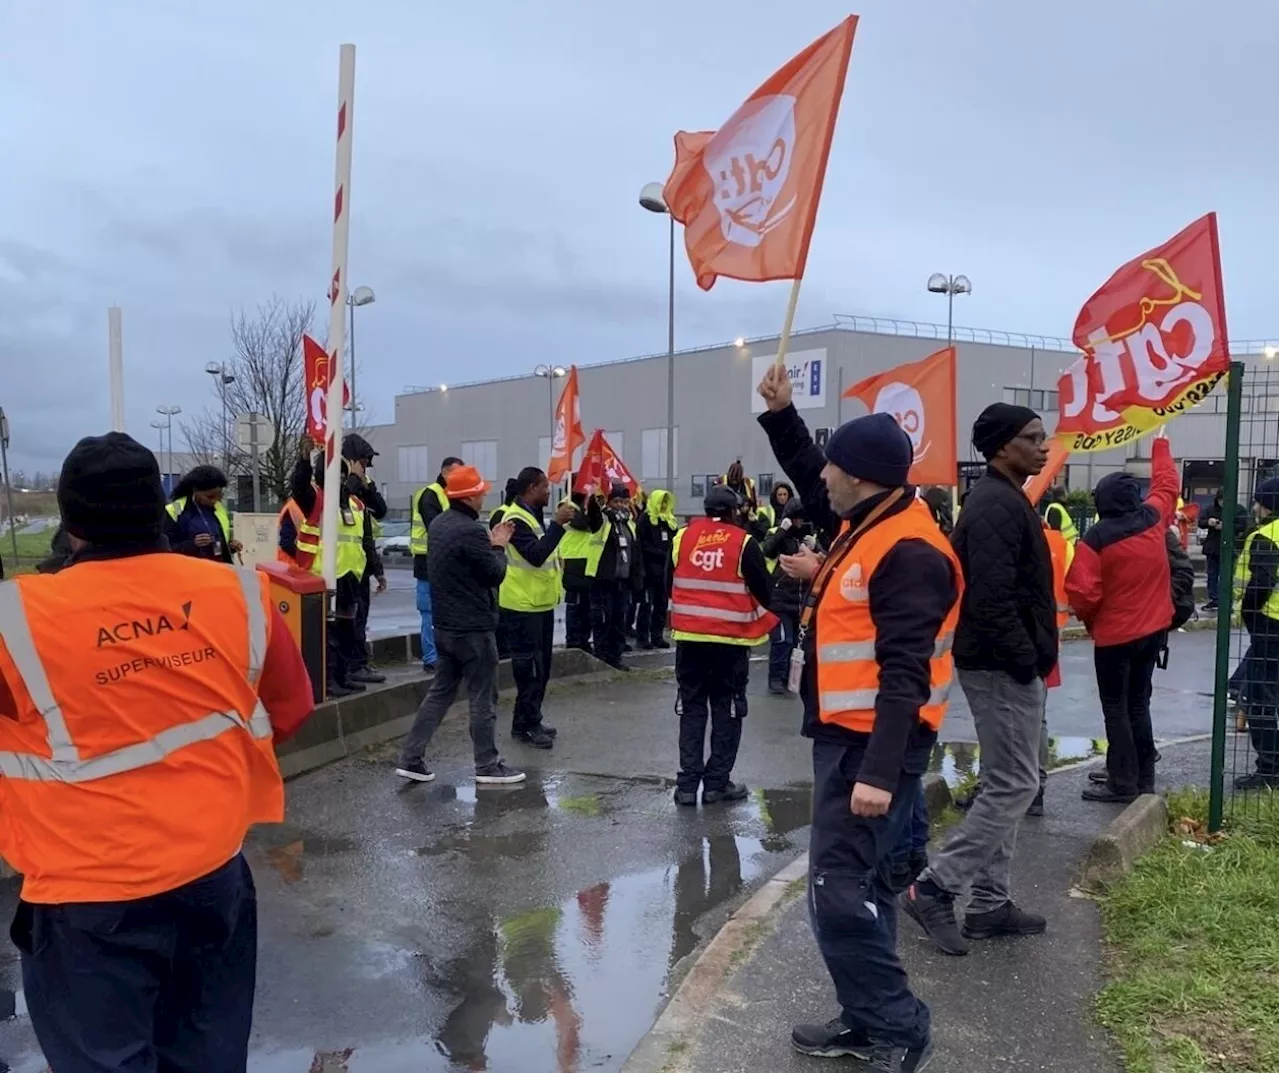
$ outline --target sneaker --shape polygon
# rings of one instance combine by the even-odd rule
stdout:
[[[1108,783],[1090,783],[1081,793],[1081,800],[1104,803],[1122,803],[1127,804],[1133,802],[1138,796],[1137,792],[1119,792]]]
[[[745,784],[736,784],[730,781],[722,790],[708,790],[704,788],[702,800],[704,805],[722,802],[732,803],[744,800],[748,797],[749,791]]]
[[[970,939],[984,939],[1002,935],[1039,935],[1046,930],[1047,922],[1043,916],[1024,911],[1010,901],[998,908],[987,912],[966,914],[963,929],[963,937]]]
[[[348,681],[351,682],[378,684],[386,682],[386,675],[380,673],[370,668],[363,668],[348,673]]]
[[[674,803],[679,806],[696,806],[698,802],[698,797],[696,791],[684,791],[677,789],[673,795]]]
[[[623,663],[620,657],[614,660],[605,660],[604,662],[614,670],[622,672],[629,672],[633,669]]]
[[[936,1054],[930,1042],[921,1047],[911,1048],[879,1043],[873,1045],[870,1054],[856,1062],[850,1068],[854,1070],[865,1070],[871,1073],[919,1073],[931,1062]]]
[[[541,727],[533,730],[526,730],[514,731],[512,735],[514,739],[539,749],[551,749],[554,744],[554,736],[545,732]]]
[[[435,779],[434,773],[427,769],[423,763],[419,762],[407,763],[397,767],[394,773],[403,778],[418,782],[429,782]]]
[[[873,1050],[872,1042],[861,1031],[849,1028],[838,1016],[823,1024],[801,1024],[794,1027],[791,1034],[791,1044],[796,1051],[810,1056],[827,1058],[854,1057],[863,1060],[869,1059]]]
[[[773,695],[787,695],[788,691],[785,682],[778,680],[770,680],[768,684],[768,692]]]
[[[900,897],[900,906],[905,913],[918,923],[939,949],[950,955],[962,956],[968,953],[969,948],[957,924],[953,896],[929,881],[922,883],[918,881],[911,884]]]
[[[1109,777],[1105,768],[1101,769],[1090,771],[1088,775],[1088,781],[1097,784],[1105,784],[1109,781]]]
[[[669,641],[660,638],[653,641],[652,646],[656,649],[667,650],[671,648],[671,645]]]
[[[542,732],[553,738],[557,737],[558,732],[556,727],[541,722],[538,727]]]
[[[341,698],[361,693],[365,691],[365,686],[355,682],[349,682],[344,684],[332,683],[326,687],[326,698]]]
[[[1279,777],[1275,775],[1266,775],[1256,772],[1236,778],[1233,783],[1233,787],[1237,790],[1245,791],[1267,789],[1276,789]]]
[[[510,767],[500,761],[496,764],[475,773],[474,780],[477,785],[508,785],[524,782],[527,776],[524,772]]]
[[[1025,815],[1031,817],[1038,817],[1044,815],[1044,790],[1041,789],[1028,807],[1026,811]]]
[[[636,647],[641,651],[649,651],[653,649],[652,643],[646,640],[637,640]]]

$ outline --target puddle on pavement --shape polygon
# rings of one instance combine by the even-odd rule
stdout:
[[[948,785],[954,787],[977,776],[979,771],[979,748],[976,743],[962,742],[939,742],[935,747],[930,759],[928,770],[942,775]],[[1081,737],[1050,737],[1048,770],[1079,761],[1106,754],[1106,740]]]

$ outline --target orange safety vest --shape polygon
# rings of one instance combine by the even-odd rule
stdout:
[[[1063,629],[1068,623],[1071,611],[1066,592],[1066,577],[1071,555],[1071,548],[1062,533],[1045,525],[1044,531],[1048,545],[1052,567],[1057,624],[1059,630]]]
[[[273,727],[257,691],[269,640],[271,602],[266,574],[177,555],[147,554],[119,559],[81,562],[56,574],[25,576],[0,586],[0,675],[16,703],[18,718],[0,718],[0,853],[24,878],[22,899],[43,904],[133,900],[175,889],[223,865],[237,854],[251,824],[283,820],[284,791],[272,744]]]
[[[918,717],[935,731],[940,727],[946,711],[954,674],[951,650],[960,607],[963,578],[958,559],[924,502],[915,498],[907,508],[878,522],[861,532],[828,572],[817,604],[817,679],[820,721],[867,734],[873,729],[880,671],[875,655],[876,631],[869,604],[868,583],[882,560],[901,540],[922,540],[946,556],[951,564],[958,594],[937,635],[930,665],[930,694]]]
[[[710,518],[692,520],[688,527],[677,535],[671,597],[671,627],[674,634],[687,634],[713,641],[723,638],[741,643],[758,641],[766,637],[777,623],[777,618],[759,603],[750,592],[741,574],[741,557],[749,536],[741,527]]]
[[[295,547],[297,541],[304,540],[302,528],[307,519],[296,502],[291,497],[284,504],[277,516],[277,535],[286,519],[292,522],[295,532]],[[286,564],[297,565],[298,559],[286,551],[278,544],[276,560]]]

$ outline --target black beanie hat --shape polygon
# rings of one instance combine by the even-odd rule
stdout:
[[[631,500],[630,490],[626,484],[621,482],[617,482],[611,485],[608,498],[611,499],[616,499]]]
[[[1254,500],[1273,514],[1280,513],[1280,481],[1275,477],[1271,477],[1258,484],[1254,496]]]
[[[973,446],[988,460],[992,458],[1006,445],[1016,437],[1027,424],[1040,418],[1039,414],[1030,408],[1001,402],[992,404],[982,411],[975,422],[972,431]]]
[[[908,476],[913,460],[913,447],[910,439],[890,413],[873,413],[852,420],[837,428],[829,438],[825,451],[828,460],[847,474],[887,487],[899,487],[908,484]]]
[[[103,436],[85,437],[78,442],[65,459],[58,483],[58,500],[63,526],[68,533],[95,545],[106,546],[141,544],[157,541],[161,536],[165,505],[158,463],[152,452],[123,432],[110,432]]]

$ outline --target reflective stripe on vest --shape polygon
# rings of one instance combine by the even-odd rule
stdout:
[[[762,644],[778,620],[752,596],[741,574],[741,559],[749,536],[742,528],[712,519],[697,519],[676,534],[672,552],[674,566],[670,606],[672,634],[676,640],[693,640],[744,645]]]
[[[561,567],[558,553],[554,552],[539,566],[533,566],[520,553],[510,541],[506,547],[507,570],[499,589],[499,606],[510,611],[537,612],[551,610],[559,603],[561,592]],[[538,539],[546,534],[543,525],[517,501],[503,509],[506,520],[522,520]]]
[[[214,505],[212,509],[223,536],[223,542],[230,542],[232,531],[231,521],[224,505],[220,499]],[[187,497],[182,497],[167,504],[166,511],[175,522],[189,502]],[[203,509],[197,505],[197,509]]]
[[[447,510],[449,506],[447,496],[437,481],[418,490],[412,495],[410,505],[410,517],[411,523],[409,545],[410,555],[426,555],[428,550],[428,536],[427,527],[421,516],[420,505],[422,496],[429,491],[434,494],[442,510]]]
[[[367,554],[363,546],[364,534],[364,504],[352,495],[348,501],[353,520],[350,526],[345,522],[340,508],[337,518],[337,545],[335,563],[335,578],[351,575],[362,578],[367,562]],[[308,569],[318,577],[323,571],[322,542],[318,530],[309,522],[305,528],[308,536],[307,550],[311,552],[312,542],[314,538],[314,553]],[[321,517],[323,504],[318,493],[315,514]],[[300,538],[299,547],[303,546]]]
[[[941,626],[930,655],[930,691],[919,713],[920,720],[935,730],[942,725],[954,676],[951,650],[958,617],[963,579],[957,558],[926,505],[917,498],[900,512],[883,517],[859,534],[834,565],[820,595],[816,616],[817,685],[820,721],[867,734],[873,730],[880,672],[875,651],[876,629],[869,605],[869,581],[886,555],[902,540],[922,540],[944,555],[951,564],[957,596]]]
[[[42,721],[52,757],[26,752],[0,751],[0,775],[14,780],[78,783],[117,775],[162,762],[166,757],[187,746],[212,739],[232,729],[242,729],[259,740],[272,737],[270,718],[259,700],[247,722],[238,712],[217,711],[168,728],[148,739],[94,757],[82,758],[80,750],[69,734],[65,716],[54,695],[30,628],[19,585],[0,584],[0,635]],[[268,643],[267,622],[258,572],[234,567],[248,610],[248,657],[244,672],[247,681],[255,687],[260,677]]]
[[[1249,583],[1251,572],[1251,561],[1254,540],[1259,537],[1269,540],[1280,548],[1280,519],[1274,517],[1248,535],[1235,568],[1233,580],[1233,600],[1234,610],[1238,613],[1242,606],[1244,593]],[[1262,609],[1262,614],[1274,620],[1280,620],[1280,589],[1273,587],[1269,596]]]

